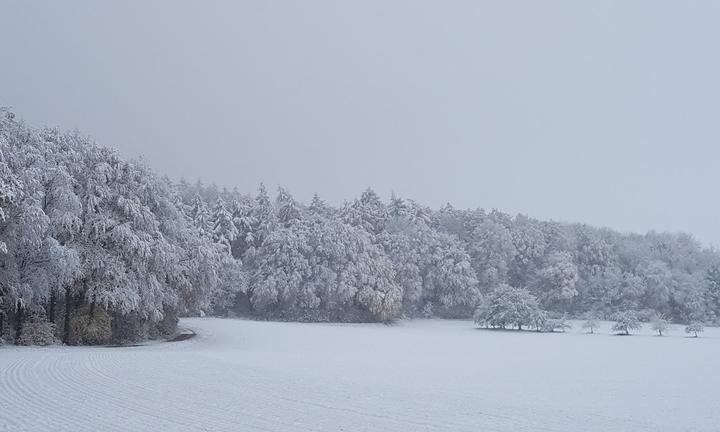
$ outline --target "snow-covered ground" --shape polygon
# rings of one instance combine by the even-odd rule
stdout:
[[[720,329],[707,329],[700,339],[687,338],[678,326],[665,337],[652,337],[649,331],[634,337],[610,337],[607,326],[595,335],[582,334],[578,328],[561,335],[476,330],[470,321],[404,321],[392,326],[366,324],[350,325],[281,323],[213,319],[186,319],[181,324],[197,331],[199,336],[188,341],[129,348],[0,348],[0,431],[281,431],[672,431],[717,431],[720,426]]]

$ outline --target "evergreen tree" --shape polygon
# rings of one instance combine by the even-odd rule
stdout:
[[[239,232],[237,228],[232,214],[226,207],[225,201],[221,198],[218,198],[213,209],[212,216],[212,236],[214,241],[223,245],[228,253],[231,254],[233,242],[237,239]]]

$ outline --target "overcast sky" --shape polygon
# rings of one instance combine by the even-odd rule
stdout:
[[[104,2],[0,1],[0,105],[8,106],[32,125],[77,128],[128,157],[143,157],[151,166],[173,178],[197,179],[250,192],[262,181],[270,187],[285,185],[302,201],[316,192],[336,205],[371,186],[386,198],[392,190],[437,208],[448,201],[457,207],[486,207],[548,219],[585,222],[627,231],[665,230],[690,232],[706,243],[720,245],[720,203],[717,195],[720,167],[720,2],[668,1],[351,1]]]

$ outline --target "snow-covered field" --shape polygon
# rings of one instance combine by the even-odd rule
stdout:
[[[567,334],[541,334],[476,330],[470,321],[404,321],[392,326],[277,323],[213,319],[186,319],[181,324],[197,331],[199,336],[189,341],[123,348],[0,348],[0,431],[374,431],[717,431],[720,427],[720,329],[707,329],[700,339],[686,338],[679,326],[662,338],[645,334],[631,337],[610,336],[607,327],[594,335],[582,334],[577,327]]]

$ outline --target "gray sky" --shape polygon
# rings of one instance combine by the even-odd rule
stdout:
[[[0,1],[0,105],[10,106],[31,124],[77,128],[130,157],[141,156],[159,172],[253,191],[259,182],[286,185],[300,200],[308,200],[314,191],[336,204],[372,185],[385,198],[393,191],[436,207],[449,201],[458,207],[492,207],[545,219],[576,221],[645,233],[649,229],[691,232],[704,242],[720,245],[719,203],[715,193],[720,180],[720,56],[720,2],[680,1],[352,1],[104,2]]]

